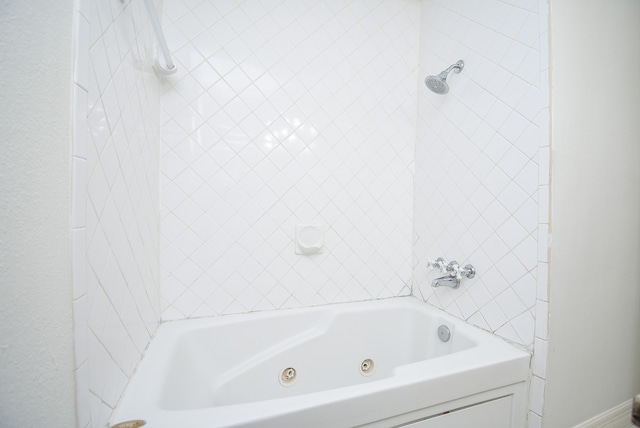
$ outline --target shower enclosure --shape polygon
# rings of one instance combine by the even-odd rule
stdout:
[[[292,0],[279,2],[155,0],[177,72],[168,76],[154,73],[155,35],[144,2],[138,0],[77,3],[74,93],[74,292],[79,426],[105,425],[160,321],[411,295],[529,349],[547,337],[536,331],[535,317],[544,318],[544,296],[537,293],[546,262],[537,249],[546,247],[546,218],[538,215],[539,200],[545,200],[548,184],[537,176],[545,164],[544,113],[547,104],[541,74],[547,67],[538,42],[546,21],[539,17],[539,2],[458,1],[381,0],[374,3],[326,0],[305,4]],[[425,262],[433,254],[472,262],[481,274],[457,290],[431,289]],[[321,224],[325,234],[322,254],[295,255],[294,233],[298,224]],[[456,76],[445,98],[428,91],[421,79],[463,57],[465,70]],[[537,388],[544,384],[543,363],[534,362]]]

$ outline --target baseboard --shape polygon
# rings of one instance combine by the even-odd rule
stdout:
[[[634,428],[631,422],[631,418],[632,400],[628,400],[592,418],[573,427],[574,428]]]

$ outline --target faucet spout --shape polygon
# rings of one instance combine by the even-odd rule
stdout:
[[[456,290],[460,285],[460,279],[455,276],[447,275],[442,277],[434,279],[432,282],[431,286],[435,288],[442,287],[442,286],[451,288]]]
[[[428,260],[427,267],[432,270],[437,268],[443,273],[447,273],[447,275],[433,280],[431,286],[435,288],[444,287],[455,289],[459,288],[462,277],[470,279],[474,278],[476,274],[476,270],[471,264],[461,267],[456,261],[452,261],[447,264],[443,258],[438,258],[435,262]]]

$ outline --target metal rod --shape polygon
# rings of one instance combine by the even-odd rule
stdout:
[[[155,7],[152,0],[145,0],[145,4],[159,45],[163,55],[166,68],[157,63],[155,64],[163,73],[168,74],[174,73],[177,69],[171,57],[171,54],[168,47]]]

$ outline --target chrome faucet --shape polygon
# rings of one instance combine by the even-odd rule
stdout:
[[[431,286],[435,288],[443,286],[451,288],[456,289],[460,286],[460,279],[459,279],[454,276],[447,275],[433,280]]]
[[[448,265],[444,266],[444,260],[440,258],[435,262],[437,263],[430,264],[441,268],[442,272],[446,271],[447,275],[433,280],[431,285],[435,288],[443,286],[456,289],[460,286],[460,281],[463,276],[470,279],[474,277],[476,272],[475,269],[472,265],[468,264],[462,269],[456,261],[451,261]]]

